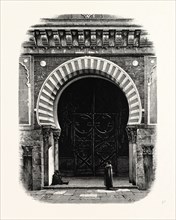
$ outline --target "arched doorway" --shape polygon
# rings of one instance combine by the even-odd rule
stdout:
[[[86,77],[103,78],[120,90],[126,99],[129,110],[129,115],[127,125],[130,126],[141,124],[142,110],[140,96],[135,84],[129,74],[116,64],[108,60],[98,57],[86,56],[84,57],[80,57],[69,60],[55,68],[48,76],[42,85],[38,96],[36,108],[36,115],[38,124],[41,126],[44,134],[43,151],[43,162],[44,180],[44,184],[48,185],[48,149],[52,144],[53,135],[55,135],[53,145],[54,165],[54,169],[60,169],[59,164],[62,166],[61,160],[58,161],[58,155],[54,152],[58,152],[60,147],[55,139],[60,138],[59,135],[62,128],[59,123],[61,123],[58,118],[58,105],[60,98],[68,86],[68,88],[75,81]],[[128,175],[128,155],[126,158],[116,153],[116,162],[113,162],[116,170],[116,175]],[[91,161],[91,169],[89,165],[89,172],[74,172],[68,166],[64,173],[66,175],[83,175],[82,173],[89,175],[101,175],[103,163],[100,164],[100,168],[96,173],[95,157],[92,153],[94,162]],[[133,143],[130,143],[129,152],[129,166],[130,180],[132,173],[132,166],[136,164],[135,157],[136,153],[133,150]],[[118,141],[118,147],[121,140],[127,141],[127,136],[125,131],[120,134],[118,132],[118,138],[115,139]],[[64,159],[63,162],[71,167],[76,167],[73,158],[67,157],[67,164]],[[89,173],[92,169],[94,173]],[[103,161],[102,156],[99,160]],[[105,91],[103,87],[102,92]],[[117,170],[121,170],[121,173]]]
[[[129,108],[127,98],[120,88],[112,82],[102,77],[95,77],[82,78],[72,83],[67,87],[65,88],[60,97],[58,104],[58,111],[57,111],[59,123],[61,128],[61,135],[59,139],[59,169],[63,175],[76,176],[96,176],[103,175],[104,167],[106,161],[111,160],[113,167],[115,176],[129,176],[129,148],[127,135],[125,130],[129,116]]]

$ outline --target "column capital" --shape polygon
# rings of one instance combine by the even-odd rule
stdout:
[[[53,129],[53,135],[54,141],[57,141],[59,139],[61,131],[60,129]]]
[[[23,152],[23,156],[32,156],[32,152],[33,146],[22,146]]]
[[[154,146],[150,144],[151,145],[142,145],[143,155],[152,155],[153,154],[153,150]]]
[[[128,137],[129,142],[134,143],[136,143],[137,139],[137,128],[135,127],[126,127],[126,129]]]
[[[51,143],[50,139],[52,132],[53,127],[49,125],[45,126],[42,126],[43,140],[48,143],[48,149],[50,147]]]

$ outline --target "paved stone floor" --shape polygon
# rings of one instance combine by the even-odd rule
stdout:
[[[131,203],[139,200],[145,197],[148,193],[148,191],[141,191],[135,188],[123,188],[119,189],[114,189],[110,190],[100,189],[45,189],[36,191],[32,191],[28,193],[36,200],[38,200],[42,202],[53,203]]]

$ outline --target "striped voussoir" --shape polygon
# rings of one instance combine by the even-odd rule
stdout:
[[[128,124],[140,124],[141,120],[141,103],[138,91],[133,81],[130,77],[124,70],[114,63],[105,59],[96,57],[87,56],[85,57],[81,57],[70,60],[64,63],[58,67],[52,72],[50,74],[45,81],[40,91],[37,104],[37,117],[39,125],[51,125],[55,127],[57,126],[54,120],[54,107],[53,109],[55,99],[57,94],[61,87],[63,85],[70,79],[77,76],[81,77],[81,74],[100,75],[110,79],[116,83],[122,89],[125,94],[128,101],[129,107],[129,117]]]

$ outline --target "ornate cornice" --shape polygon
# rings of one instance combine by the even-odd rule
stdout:
[[[71,49],[72,47],[87,48],[99,49],[104,48],[104,49],[113,48],[119,49],[120,48],[137,48],[152,47],[152,43],[147,39],[147,35],[141,30],[137,29],[132,30],[128,29],[126,30],[120,29],[122,30],[112,29],[105,28],[101,29],[92,28],[86,29],[81,28],[72,30],[73,29],[62,28],[64,29],[34,29],[29,32],[29,36],[30,40],[23,43],[23,48],[28,48],[32,50],[40,49],[45,50],[51,48],[57,48],[59,49],[64,48]]]

